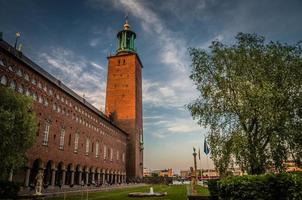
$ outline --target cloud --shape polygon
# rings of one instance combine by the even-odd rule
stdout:
[[[44,52],[39,55],[39,62],[42,66],[46,66],[47,70],[56,77],[57,77],[65,84],[79,95],[82,96],[84,95],[88,102],[92,103],[96,108],[103,110],[104,107],[105,91],[106,82],[105,77],[106,73],[101,65],[94,62],[90,62],[84,57],[76,55],[73,51],[60,47],[51,47],[49,52]]]

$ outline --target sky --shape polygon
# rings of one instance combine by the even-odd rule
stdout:
[[[293,44],[302,39],[302,0],[164,0],[46,0],[0,0],[0,30],[3,34],[5,40],[13,44],[16,32],[21,32],[20,41],[23,45],[23,53],[80,95],[85,94],[85,99],[99,109],[104,110],[107,69],[107,55],[115,53],[117,42],[116,33],[121,30],[127,14],[131,28],[137,35],[136,45],[137,51],[143,64],[143,109],[144,131],[144,167],[155,169],[172,168],[176,170],[187,169],[193,165],[192,147],[203,148],[203,140],[207,133],[206,129],[196,124],[185,105],[194,100],[199,95],[193,83],[189,78],[191,67],[190,57],[187,48],[192,47],[207,49],[211,42],[217,40],[227,44],[233,44],[235,35],[239,32],[254,33],[265,36],[268,41],[272,40]],[[197,167],[207,168],[213,167],[211,161],[203,153]]]

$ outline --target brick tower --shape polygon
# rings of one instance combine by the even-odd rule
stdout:
[[[129,134],[129,140],[126,159],[127,165],[127,176],[130,178],[143,177],[143,132],[142,109],[142,67],[143,67],[135,48],[135,44],[136,34],[130,30],[130,26],[126,20],[122,31],[118,32],[117,36],[118,40],[118,47],[116,55],[110,56],[108,58],[108,71],[107,82],[106,99],[105,112],[113,121],[117,125]]]

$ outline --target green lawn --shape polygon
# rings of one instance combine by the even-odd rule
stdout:
[[[167,196],[161,197],[152,198],[152,197],[148,198],[144,197],[145,198],[132,198],[128,197],[128,193],[133,192],[149,192],[149,190],[150,186],[122,189],[116,189],[111,191],[95,192],[89,193],[89,200],[133,200],[138,199],[153,200],[186,200],[186,194],[187,194],[185,185],[174,186],[160,185],[153,185],[152,187],[154,188],[154,192],[167,192],[168,194]],[[83,198],[81,194],[73,195],[74,194],[69,194],[66,196],[66,200],[86,200],[86,193],[83,193]],[[64,199],[62,194],[62,196],[53,198],[48,198],[48,200],[62,200]],[[203,193],[207,194],[208,190],[201,187],[197,189]]]

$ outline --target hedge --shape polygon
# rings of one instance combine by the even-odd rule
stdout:
[[[230,177],[223,179],[209,182],[209,188],[212,200],[243,200],[241,199],[248,200],[302,200],[302,176],[300,175],[288,173],[284,173],[282,174],[248,175],[244,176],[238,176]]]
[[[20,184],[13,182],[11,182],[0,180],[0,199],[14,198],[12,199],[16,198],[17,195],[20,189]]]

